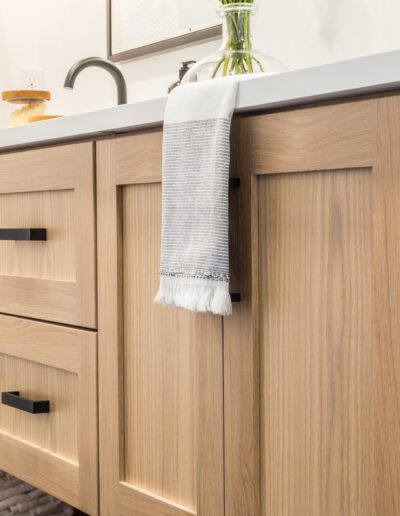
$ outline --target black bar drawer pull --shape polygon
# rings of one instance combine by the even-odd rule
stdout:
[[[20,393],[17,391],[12,392],[3,392],[1,396],[1,400],[2,404],[32,414],[37,414],[50,413],[50,401],[34,401],[24,398],[20,397]]]
[[[0,229],[0,240],[5,241],[47,241],[47,230],[43,228],[7,228],[5,229]]]
[[[231,188],[235,189],[240,187],[241,185],[241,181],[239,177],[230,177],[229,180],[229,184],[230,188]]]

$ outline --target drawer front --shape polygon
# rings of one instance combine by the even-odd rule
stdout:
[[[92,515],[97,514],[97,333],[5,316],[0,316],[0,391],[2,395],[0,407],[0,468]],[[49,402],[48,412],[45,404],[38,402]]]
[[[92,142],[10,154],[0,155],[0,312],[91,328],[96,328],[95,263],[94,164]]]

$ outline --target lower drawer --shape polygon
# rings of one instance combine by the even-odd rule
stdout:
[[[0,407],[0,469],[8,472],[91,515],[97,515],[97,334],[90,332],[6,316],[0,316],[0,389],[2,396]],[[37,405],[36,401],[49,401],[48,414],[46,404]]]

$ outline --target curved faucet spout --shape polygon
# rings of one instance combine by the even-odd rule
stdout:
[[[72,66],[67,75],[65,80],[64,87],[68,89],[74,89],[75,80],[82,70],[93,66],[102,68],[110,73],[116,82],[118,93],[118,103],[119,105],[127,103],[127,88],[125,79],[119,68],[110,61],[99,57],[91,57],[79,61]]]

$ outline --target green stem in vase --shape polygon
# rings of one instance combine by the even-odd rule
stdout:
[[[246,58],[247,65],[249,74],[250,73],[254,73],[253,69],[252,58],[250,55],[250,36],[249,32],[250,24],[250,13],[245,13],[244,35],[245,44]]]
[[[240,3],[235,0],[220,0],[221,6],[232,6],[232,11],[226,11],[225,18],[227,36],[227,40],[225,48],[225,55],[217,64],[211,78],[215,78],[222,68],[222,76],[238,74],[254,73],[254,63],[258,64],[263,72],[262,67],[258,60],[253,57],[252,50],[250,24],[251,12],[246,8],[239,9],[244,4],[254,4],[254,0],[242,0]],[[237,6],[237,10],[234,10],[235,6]]]

